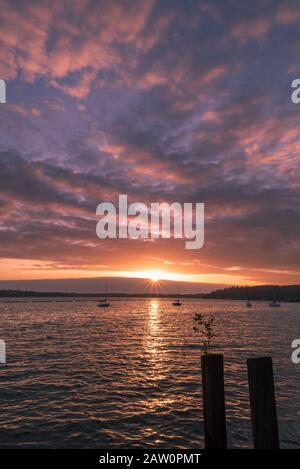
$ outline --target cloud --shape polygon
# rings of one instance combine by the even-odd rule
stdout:
[[[155,0],[150,0],[137,6],[128,1],[120,2],[100,1],[102,2],[85,1],[44,2],[37,4],[33,2],[14,3],[4,0],[1,9],[2,34],[0,38],[1,52],[0,72],[3,78],[10,79],[17,78],[19,72],[26,81],[34,81],[40,77],[49,78],[51,84],[72,96],[81,98],[87,96],[90,85],[99,70],[114,68],[121,64],[125,64],[120,46],[121,45],[144,51],[152,47],[159,38],[160,33],[166,25],[166,18],[161,18],[154,26],[153,30],[142,35],[148,19],[155,4]],[[60,84],[55,80],[66,78],[69,74],[83,71],[77,87],[66,84]],[[128,60],[128,69],[132,66]],[[124,78],[128,72],[124,70]],[[84,71],[89,68],[88,72]]]
[[[294,2],[253,2],[250,9],[235,2],[175,2],[93,1],[4,2],[0,13],[2,26],[0,71],[1,77],[8,79],[8,104],[1,108],[0,121],[2,132],[0,146],[0,232],[2,257],[36,260],[58,268],[92,269],[109,264],[111,270],[149,269],[167,265],[193,273],[207,272],[218,275],[242,276],[250,281],[296,277],[299,267],[299,109],[290,102],[290,70],[297,70],[296,51],[300,40],[298,24],[300,19]],[[134,243],[130,241],[101,243],[95,236],[95,208],[101,200],[115,201],[119,193],[127,193],[131,201],[157,201],[204,202],[206,206],[206,241],[203,249],[195,253],[185,251],[181,242]]]
[[[90,91],[90,87],[92,83],[96,76],[96,71],[88,71],[83,73],[82,73],[77,83],[73,85],[67,85],[61,84],[56,80],[52,80],[48,83],[52,86],[68,94],[73,97],[81,99],[85,98],[89,95]]]

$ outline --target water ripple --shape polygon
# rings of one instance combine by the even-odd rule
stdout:
[[[299,305],[284,305],[280,312],[271,311],[265,303],[259,303],[247,311],[243,302],[231,302],[195,300],[184,301],[183,307],[175,311],[169,300],[113,300],[111,308],[100,311],[93,302],[1,302],[1,338],[7,342],[8,364],[0,367],[0,447],[87,448],[163,448],[194,449],[203,447],[203,422],[201,398],[200,359],[202,348],[192,332],[192,317],[195,312],[216,315],[216,350],[225,355],[226,398],[229,441],[231,447],[251,447],[251,437],[246,362],[247,357],[269,354],[273,356],[282,447],[300,447],[300,385],[300,366],[292,365],[290,344],[299,330],[300,322]]]

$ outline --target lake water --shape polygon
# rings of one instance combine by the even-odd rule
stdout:
[[[284,304],[278,309],[269,308],[268,304],[259,302],[247,309],[244,302],[232,301],[185,300],[181,308],[173,307],[170,300],[150,299],[114,299],[110,308],[98,309],[94,301],[74,301],[69,302],[45,301],[0,302],[1,321],[0,338],[7,342],[7,365],[0,365],[0,447],[85,448],[158,448],[197,449],[203,447],[203,426],[200,371],[201,346],[193,333],[193,315],[197,312],[216,316],[216,350],[224,354],[227,416],[230,447],[251,447],[251,440],[246,361],[248,357],[269,355],[273,356],[281,447],[300,448],[300,366],[291,362],[291,341],[300,337],[300,304]]]

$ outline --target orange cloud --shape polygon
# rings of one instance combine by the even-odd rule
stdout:
[[[123,43],[130,44],[136,48],[144,50],[153,46],[158,39],[166,23],[165,19],[160,21],[155,27],[151,34],[146,34],[143,40],[142,32],[156,0],[150,0],[141,4],[138,8],[134,5],[110,2],[103,2],[88,10],[86,1],[80,1],[52,2],[51,4],[38,5],[31,2],[24,3],[21,8],[17,9],[7,0],[3,1],[0,14],[2,21],[0,43],[1,51],[0,72],[3,79],[14,79],[19,71],[27,81],[32,81],[41,76],[57,79],[66,77],[69,73],[89,68],[94,71],[83,74],[77,86],[58,85],[62,91],[76,97],[86,97],[95,71],[112,67],[124,61],[116,45]],[[49,41],[52,36],[51,45]]]

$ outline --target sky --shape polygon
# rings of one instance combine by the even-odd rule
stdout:
[[[250,285],[266,283],[287,284],[300,283],[299,165],[300,106],[291,102],[291,81],[300,76],[300,10],[298,1],[250,1],[130,0],[14,1],[0,0],[0,78],[7,82],[7,104],[0,104],[0,285],[13,281],[51,279],[61,279],[107,277],[126,278],[157,276],[171,280],[211,284]],[[205,243],[201,250],[186,250],[182,240],[101,240],[96,237],[96,206],[103,201],[116,202],[119,194],[128,194],[129,202],[205,202]]]

